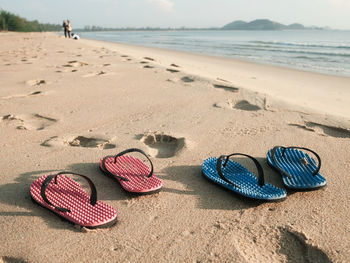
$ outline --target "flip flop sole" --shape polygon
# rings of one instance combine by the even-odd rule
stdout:
[[[43,176],[33,182],[30,188],[30,193],[33,200],[41,206],[48,209],[57,215],[74,224],[86,227],[100,227],[115,221],[117,216],[117,211],[112,207],[98,200],[93,207],[90,203],[90,197],[86,191],[77,182],[66,176],[59,176],[57,184],[51,182],[45,192],[48,199],[57,206],[68,208],[71,212],[63,212],[50,205],[44,201],[41,195],[41,190],[42,184],[47,176]]]
[[[136,194],[142,194],[153,193],[160,190],[162,186],[162,181],[153,174],[151,177],[146,177],[150,172],[149,167],[141,160],[137,158],[128,155],[124,155],[119,157],[117,163],[114,163],[114,157],[112,156],[106,159],[105,160],[105,166],[108,171],[105,171],[102,165],[102,159],[99,163],[100,170],[110,177],[112,177],[117,180],[120,184],[122,188],[128,192]],[[128,181],[121,180],[117,177],[112,175],[120,176],[128,179]]]
[[[84,226],[80,225],[68,220],[68,219],[64,217],[59,214],[55,213],[57,212],[49,209],[46,209],[49,213],[54,215],[60,218],[61,220],[66,222],[74,226],[76,226],[76,225],[81,227],[85,227],[89,229],[104,228],[108,228],[116,224],[118,220],[118,218],[117,217],[111,221],[102,225],[92,226]],[[38,202],[31,196],[31,199],[33,203],[43,208],[47,208],[47,207],[42,205],[42,204]]]
[[[238,163],[233,161],[228,160],[225,170],[225,177],[234,183],[239,186],[239,188],[222,180],[216,170],[216,165],[218,158],[208,158],[203,162],[202,169],[202,174],[209,180],[214,183],[219,185],[240,195],[251,199],[269,201],[278,201],[282,200],[286,198],[286,194],[285,190],[274,186],[267,183],[263,186],[259,186],[257,177],[250,172],[244,167]]]
[[[326,186],[326,179],[319,173],[313,177],[312,172],[316,170],[317,166],[315,160],[308,155],[308,154],[296,149],[292,149],[290,148],[285,151],[283,158],[282,157],[282,149],[277,149],[275,155],[275,159],[279,167],[286,172],[292,176],[290,178],[283,174],[279,170],[274,162],[272,158],[272,149],[267,154],[267,161],[270,166],[279,173],[281,174],[283,182],[286,188],[293,190],[302,190],[300,191],[316,190]],[[302,160],[306,160],[303,163]]]

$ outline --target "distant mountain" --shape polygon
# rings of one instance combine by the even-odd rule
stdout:
[[[290,25],[286,25],[279,23],[266,19],[258,19],[250,22],[245,22],[240,20],[230,23],[222,27],[221,29],[226,30],[279,30],[298,29],[298,30],[305,29],[309,29],[301,24],[297,23],[295,23]]]
[[[240,20],[236,20],[238,21],[235,21],[224,26],[222,29],[240,28],[245,27],[243,26],[247,25],[247,22]]]
[[[287,29],[300,29],[298,30],[302,29],[306,29],[305,26],[304,26],[301,24],[298,23],[294,23],[292,24],[288,26],[287,25]]]

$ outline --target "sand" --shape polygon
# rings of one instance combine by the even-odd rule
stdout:
[[[0,174],[0,262],[346,262],[350,255],[349,191],[350,147],[350,78],[306,72],[227,59],[181,52],[86,40],[73,41],[50,33],[0,33],[0,141],[1,145]],[[321,174],[327,179],[327,187],[311,192],[289,192],[286,201],[275,203],[262,203],[239,198],[232,193],[210,183],[201,176],[201,163],[208,157],[237,152],[249,154],[257,158],[264,167],[266,181],[283,188],[281,177],[266,164],[266,152],[276,145],[308,147],[316,151],[322,158]],[[62,169],[87,175],[96,185],[99,199],[118,210],[118,221],[113,227],[92,230],[72,225],[31,201],[29,190],[31,182],[39,177]],[[118,183],[102,174],[97,167],[101,158],[133,147],[140,148],[150,155],[157,175],[163,180],[163,189],[159,193],[143,196],[132,196],[123,191]],[[243,158],[236,158],[249,169],[255,171],[254,165]]]

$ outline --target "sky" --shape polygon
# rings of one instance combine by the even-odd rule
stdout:
[[[285,24],[298,23],[308,26],[327,26],[337,29],[350,29],[350,0],[0,0],[0,8],[31,20],[38,20],[39,22],[61,24],[63,19],[70,19],[74,28],[82,28],[88,25],[107,27],[190,27],[196,28],[211,27],[219,27],[236,20],[250,21],[264,18]]]

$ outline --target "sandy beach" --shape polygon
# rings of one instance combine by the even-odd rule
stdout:
[[[0,141],[1,145],[0,174],[0,262],[348,262],[350,255],[349,191],[350,147],[350,78],[320,74],[223,58],[159,49],[81,39],[76,42],[51,33],[0,33]],[[211,183],[201,175],[201,165],[206,158],[237,152],[251,155],[258,159],[264,169],[266,181],[278,187],[283,187],[281,176],[266,164],[266,152],[277,145],[307,147],[317,152],[322,159],[321,173],[327,180],[327,186],[319,190],[306,192],[289,192],[286,200],[276,203],[265,203],[244,199]],[[29,190],[34,179],[63,170],[67,170],[86,175],[95,183],[99,199],[118,210],[118,221],[113,227],[97,229],[80,228],[62,220],[54,214],[32,202]],[[98,162],[104,156],[113,155],[127,148],[140,148],[150,155],[158,178],[163,179],[163,189],[158,193],[142,196],[133,196],[123,191],[119,184],[99,171]],[[242,157],[235,159],[255,173],[254,164]]]

